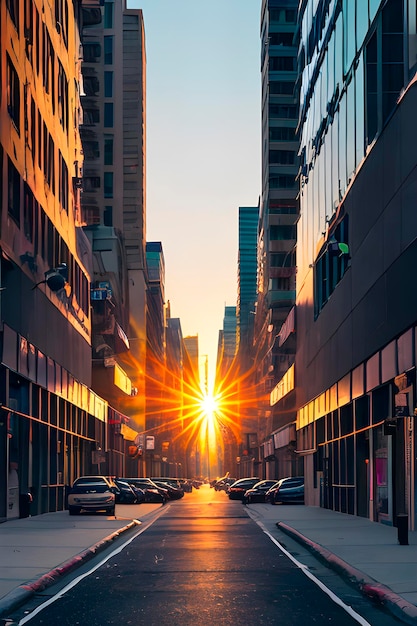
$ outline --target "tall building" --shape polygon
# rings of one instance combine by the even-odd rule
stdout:
[[[184,356],[184,344],[180,319],[171,317],[169,302],[168,304],[166,318],[167,325],[166,330],[166,368],[164,414],[164,421],[162,433],[164,437],[163,445],[164,453],[161,458],[161,476],[174,476],[195,475],[195,463],[191,463],[192,451],[188,447],[188,442],[183,438],[184,424],[183,399],[184,393],[184,364],[187,360]],[[181,462],[181,468],[177,464]]]
[[[188,382],[190,387],[188,391],[189,393],[193,390],[198,394],[200,382],[200,376],[199,363],[200,365],[199,348],[198,335],[193,335],[184,337],[183,340],[189,363]]]
[[[93,388],[128,416],[138,431],[145,429],[146,295],[145,140],[145,115],[146,63],[144,25],[141,10],[127,9],[125,0],[105,1],[93,11],[84,11],[82,32],[83,54],[82,72],[83,76],[83,123],[81,129],[84,152],[84,167],[80,184],[82,188],[82,221],[92,244],[94,264],[92,280],[93,330]]]
[[[91,344],[92,330],[89,290],[92,269],[90,245],[80,225],[80,201],[79,178],[84,164],[79,129],[81,121],[80,39],[77,31],[84,3],[69,3],[59,0],[45,8],[41,0],[26,1],[0,2],[0,185],[1,245],[0,272],[1,281],[0,384],[0,518],[19,515],[19,496],[30,489],[33,496],[32,515],[64,508],[65,488],[79,473],[96,471],[100,456],[93,457],[105,443],[106,403],[91,391]]]
[[[240,352],[244,350],[246,355],[252,346],[255,309],[255,305],[257,298],[257,250],[259,207],[239,207],[238,246],[238,286],[237,309],[237,338],[238,348]]]
[[[160,430],[165,420],[166,374],[165,353],[166,345],[165,332],[166,328],[165,311],[165,264],[162,246],[161,242],[146,242],[147,286],[147,322],[146,379],[145,383],[146,397],[146,430],[153,439],[153,455],[162,453],[162,445],[163,441]],[[153,471],[152,476],[161,475]],[[152,470],[148,466],[148,473]]]
[[[263,0],[261,10],[261,70],[262,92],[262,178],[258,238],[258,293],[254,326],[253,358],[256,370],[254,374],[258,397],[258,459],[263,465],[262,472],[269,478],[281,477],[287,466],[277,465],[277,450],[281,447],[286,458],[289,444],[294,438],[287,430],[295,431],[295,390],[282,383],[295,362],[295,339],[293,321],[296,290],[296,266],[297,222],[299,217],[298,180],[299,167],[297,126],[298,122],[298,57],[297,0]]]
[[[236,306],[225,306],[223,321],[223,328],[219,331],[217,352],[216,375],[215,386],[218,391],[225,388],[229,383],[230,379],[234,377],[236,365],[235,360],[237,349],[237,327]]]
[[[397,0],[366,2],[317,2],[309,0],[300,4],[301,62],[300,120],[302,165],[300,192],[301,214],[298,230],[297,265],[297,345],[296,368],[298,409],[297,418],[297,450],[305,458],[306,502],[395,525],[398,513],[408,513],[410,528],[415,528],[416,499],[415,494],[416,475],[415,450],[416,364],[415,335],[417,320],[417,302],[413,285],[413,269],[417,261],[417,227],[414,215],[417,162],[415,147],[417,137],[416,30],[416,2]]]

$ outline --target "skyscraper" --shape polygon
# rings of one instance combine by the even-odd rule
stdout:
[[[302,4],[300,18],[302,75],[300,97],[300,121],[302,166],[300,184],[301,214],[298,231],[297,258],[297,337],[296,376],[298,381],[297,448],[305,456],[306,502],[396,525],[396,515],[407,511],[411,528],[415,528],[415,455],[410,452],[416,444],[414,417],[416,404],[415,331],[417,320],[417,302],[413,286],[417,252],[417,231],[414,213],[417,129],[415,112],[417,107],[416,64],[416,2],[397,0],[366,2],[316,2],[310,0]]]
[[[262,149],[262,187],[260,204],[258,238],[258,293],[254,326],[253,360],[256,368],[255,376],[258,398],[257,406],[259,430],[259,460],[266,463],[265,474],[274,478],[279,470],[271,461],[275,462],[273,434],[296,419],[294,389],[285,387],[287,393],[275,393],[279,386],[283,389],[282,381],[293,365],[295,358],[295,342],[294,327],[288,335],[285,330],[289,325],[286,320],[293,317],[296,291],[296,264],[297,224],[299,216],[298,184],[299,160],[298,156],[299,140],[297,135],[298,113],[298,58],[297,0],[263,0],[261,10]],[[277,441],[287,441],[287,437],[279,437]]]
[[[238,264],[238,287],[237,310],[237,338],[238,348],[243,359],[242,353],[244,349],[247,358],[253,340],[253,331],[255,310],[255,305],[257,297],[257,251],[258,231],[259,207],[239,207]]]
[[[94,340],[93,383],[98,392],[115,404],[127,415],[131,416],[137,428],[143,429],[145,424],[146,297],[145,234],[145,113],[146,65],[143,17],[140,10],[127,9],[125,0],[106,2],[84,21],[82,33],[84,59],[82,67],[84,86],[83,98],[84,122],[81,130],[85,155],[82,183],[82,214],[86,231],[92,243],[94,259],[93,288]]]

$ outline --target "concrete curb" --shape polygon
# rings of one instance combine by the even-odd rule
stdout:
[[[74,556],[52,570],[46,573],[39,578],[19,586],[0,599],[0,618],[6,616],[28,601],[32,596],[54,584],[64,576],[76,569],[99,553],[105,549],[122,534],[142,524],[139,520],[133,520],[132,522],[107,536],[97,543]]]
[[[361,571],[347,563],[342,559],[324,547],[301,534],[300,532],[283,522],[277,522],[276,526],[285,533],[306,547],[320,560],[329,566],[350,583],[360,590],[362,594],[377,603],[381,604],[396,617],[404,622],[413,626],[417,626],[417,607],[410,603],[387,587],[371,578]]]

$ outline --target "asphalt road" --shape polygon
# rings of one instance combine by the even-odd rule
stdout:
[[[159,517],[140,534],[105,557],[105,562],[90,565],[91,572],[75,578],[66,586],[48,600],[47,594],[42,594],[32,606],[25,607],[15,624],[102,626],[109,624],[159,626],[209,626],[214,622],[222,626],[242,626],[251,623],[263,625],[298,626],[331,624],[342,626],[367,623],[348,608],[350,614],[299,568],[260,528],[247,514],[244,506],[238,501],[229,501],[225,494],[204,488],[166,506]]]

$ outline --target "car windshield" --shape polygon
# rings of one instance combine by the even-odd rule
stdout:
[[[75,483],[74,481],[74,486],[81,485],[107,485],[107,483],[105,479],[101,479],[98,477],[94,477],[90,478],[82,478],[76,479]]]

